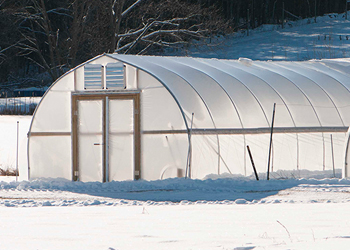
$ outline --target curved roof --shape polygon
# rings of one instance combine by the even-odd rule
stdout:
[[[189,124],[191,117],[191,113],[195,114],[194,127],[207,129],[212,128],[224,129],[229,128],[262,128],[270,126],[274,102],[277,105],[275,127],[300,127],[304,128],[311,127],[341,127],[350,126],[350,59],[325,60],[297,62],[252,61],[248,59],[230,60],[207,59],[184,57],[163,57],[108,54],[113,58],[136,67],[149,73],[158,79],[172,94],[182,108]]]

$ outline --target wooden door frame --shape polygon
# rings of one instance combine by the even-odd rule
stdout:
[[[78,132],[78,101],[85,100],[101,100],[103,104],[102,115],[102,123],[103,128],[102,137],[102,143],[103,151],[102,160],[103,176],[102,181],[104,182],[108,181],[106,173],[106,160],[108,156],[106,148],[106,126],[109,126],[105,123],[107,114],[106,113],[106,96],[110,100],[133,100],[134,108],[134,179],[137,180],[141,178],[141,142],[140,99],[140,92],[124,92],[72,92],[71,98],[72,104],[72,173],[72,181],[79,181],[79,152],[78,148],[79,144]]]

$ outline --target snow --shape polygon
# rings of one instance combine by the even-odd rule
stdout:
[[[180,178],[151,181],[128,181],[103,183],[97,182],[74,182],[59,178],[55,179],[49,178],[16,182],[14,177],[0,177],[0,207],[9,205],[17,207],[60,206],[88,206],[149,205],[164,205],[185,204],[189,205],[208,204],[240,204],[273,203],[277,201],[281,203],[341,203],[350,201],[350,180],[333,178],[316,179],[312,178],[308,179],[303,178],[297,179],[274,179],[257,181],[249,177],[232,177],[220,178],[197,180]]]
[[[194,205],[156,206],[113,206],[63,207],[13,208],[0,207],[1,230],[0,239],[3,249],[347,249],[349,237],[348,225],[350,221],[348,203],[292,204],[279,204],[229,205],[210,204]]]
[[[234,175],[210,175],[202,180],[195,180],[180,178],[152,181],[130,181],[103,183],[93,182],[74,182],[63,179],[41,179],[26,181],[26,166],[20,161],[20,181],[16,182],[14,177],[0,177],[0,240],[2,249],[231,249],[239,250],[260,249],[348,249],[350,218],[349,214],[350,190],[350,180],[341,179],[341,170],[337,169],[334,176],[333,171],[279,171],[271,174],[271,180],[267,182],[265,173],[259,173],[260,181],[256,181],[253,176],[246,177]],[[250,32],[250,37],[239,35],[217,39],[221,46],[200,48],[189,48],[189,55],[195,56],[239,59],[244,63],[250,64],[250,59],[265,60],[298,60],[318,58],[348,57],[350,41],[346,39],[349,29],[349,21],[345,20],[343,15],[333,14],[318,18],[316,24],[311,20],[303,20],[287,24],[285,30],[270,24]],[[31,116],[0,116],[0,168],[14,167],[16,147],[16,123],[20,121],[20,155],[26,150],[25,143]]]
[[[348,226],[350,222],[349,210],[350,194],[350,180],[334,178],[314,179],[255,180],[251,178],[219,176],[214,179],[194,180],[181,178],[153,181],[131,181],[104,183],[92,182],[88,183],[74,182],[62,179],[45,179],[15,182],[14,179],[1,177],[0,188],[0,242],[3,249],[347,249],[349,236]]]
[[[130,181],[103,183],[95,182],[74,182],[63,179],[44,179],[16,182],[14,177],[0,177],[0,241],[4,249],[347,249],[349,236],[348,227],[350,220],[348,208],[350,200],[350,180],[335,178],[299,178],[262,180],[257,181],[250,177],[224,175],[223,176],[212,175],[203,180],[195,180],[180,178],[152,181]],[[321,177],[319,172],[300,171],[300,175]],[[282,173],[274,173],[273,178],[280,177]],[[326,171],[325,176],[332,174]]]
[[[249,58],[255,60],[279,60],[298,61],[314,59],[322,59],[350,57],[350,37],[349,28],[350,20],[345,20],[345,14],[329,14],[317,18],[317,23],[315,23],[313,18],[286,23],[284,30],[280,25],[264,25],[254,30],[250,30],[248,37],[245,32],[211,39],[208,46],[190,46],[186,51],[186,55],[196,57],[230,59]],[[167,55],[178,55],[178,52],[168,52]]]

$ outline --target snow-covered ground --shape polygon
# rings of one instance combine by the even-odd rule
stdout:
[[[74,182],[63,179],[42,179],[16,182],[14,177],[0,177],[0,206],[17,207],[62,206],[123,205],[160,205],[187,204],[229,204],[284,203],[333,203],[350,202],[350,180],[336,178],[314,179],[274,179],[257,181],[249,177],[219,176],[213,180],[212,176],[207,179],[201,180],[196,180],[180,178],[152,181],[128,181],[103,183],[97,182]]]
[[[275,204],[253,205],[206,205],[144,206],[72,207],[5,208],[0,208],[1,229],[0,240],[2,249],[140,249],[233,249],[237,250],[268,249],[349,249],[349,226],[350,220],[348,203],[332,204]]]
[[[317,23],[315,23],[313,18],[287,23],[283,30],[280,25],[264,25],[254,30],[251,30],[249,37],[244,33],[238,33],[225,37],[220,37],[216,39],[211,39],[209,45],[200,47],[192,46],[187,49],[185,54],[189,56],[212,58],[228,59],[249,58],[255,60],[280,60],[297,61],[315,59],[350,57],[350,20],[345,20],[345,14],[329,14],[322,17],[317,17]],[[179,52],[173,53],[169,52],[170,55],[177,55]]]
[[[350,229],[350,180],[340,179],[342,170],[337,170],[334,179],[332,171],[321,172],[296,171],[291,173],[277,172],[272,174],[272,180],[268,181],[260,174],[261,181],[257,181],[252,177],[226,175],[220,176],[212,175],[203,180],[173,179],[154,181],[131,181],[104,183],[86,183],[57,179],[44,179],[16,182],[14,177],[0,177],[0,249],[234,249],[238,250],[259,249],[349,249]],[[283,30],[275,26],[265,26],[251,32],[249,37],[238,35],[218,39],[219,46],[207,47],[199,49],[193,47],[189,49],[188,54],[193,56],[237,59],[243,57],[260,60],[298,60],[343,57],[349,57],[350,39],[350,23],[341,15],[329,15],[317,18],[317,24],[310,20],[304,20],[288,24]],[[0,167],[13,167],[15,163],[16,139],[16,123],[20,121],[20,144],[25,145],[26,137],[31,117],[0,116]],[[26,178],[25,164],[20,171],[20,179]],[[296,178],[284,179],[288,175]],[[25,147],[19,150],[24,153]]]
[[[234,177],[218,178],[213,179],[199,180],[173,179],[149,182],[149,181],[98,183],[85,183],[56,179],[50,179],[16,182],[7,177],[0,182],[0,240],[2,249],[225,249],[348,249],[350,236],[349,232],[350,218],[350,180],[338,179],[310,179],[266,180],[256,181],[250,178]]]

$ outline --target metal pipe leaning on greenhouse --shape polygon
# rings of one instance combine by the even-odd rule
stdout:
[[[251,162],[254,172],[255,176],[257,181],[259,181],[258,173],[257,173],[255,165],[253,158],[253,157],[250,150],[249,145],[247,145],[247,148]]]
[[[249,59],[227,60],[179,57],[142,56],[111,54],[103,54],[92,59],[71,70],[52,84],[39,103],[33,116],[28,135],[27,164],[19,169],[28,169],[28,179],[43,177],[58,177],[71,180],[92,181],[153,180],[178,177],[207,178],[213,175],[251,175],[255,172],[247,166],[246,144],[253,151],[257,173],[266,173],[269,150],[272,156],[273,171],[284,170],[290,171],[303,169],[320,171],[333,169],[330,134],[332,134],[335,169],[343,169],[343,176],[347,178],[347,161],[348,153],[344,146],[348,139],[346,132],[350,123],[350,59],[316,60],[300,62],[268,61],[253,61]],[[273,146],[270,150],[271,117],[271,107],[275,102],[278,107],[278,114],[275,118],[273,129]]]
[[[268,161],[267,176],[267,180],[269,180],[270,172],[271,155],[272,143],[273,143],[272,139],[273,133],[274,123],[275,117],[275,113],[276,103],[274,103],[273,108],[273,112],[271,126],[270,141],[269,148]]]

